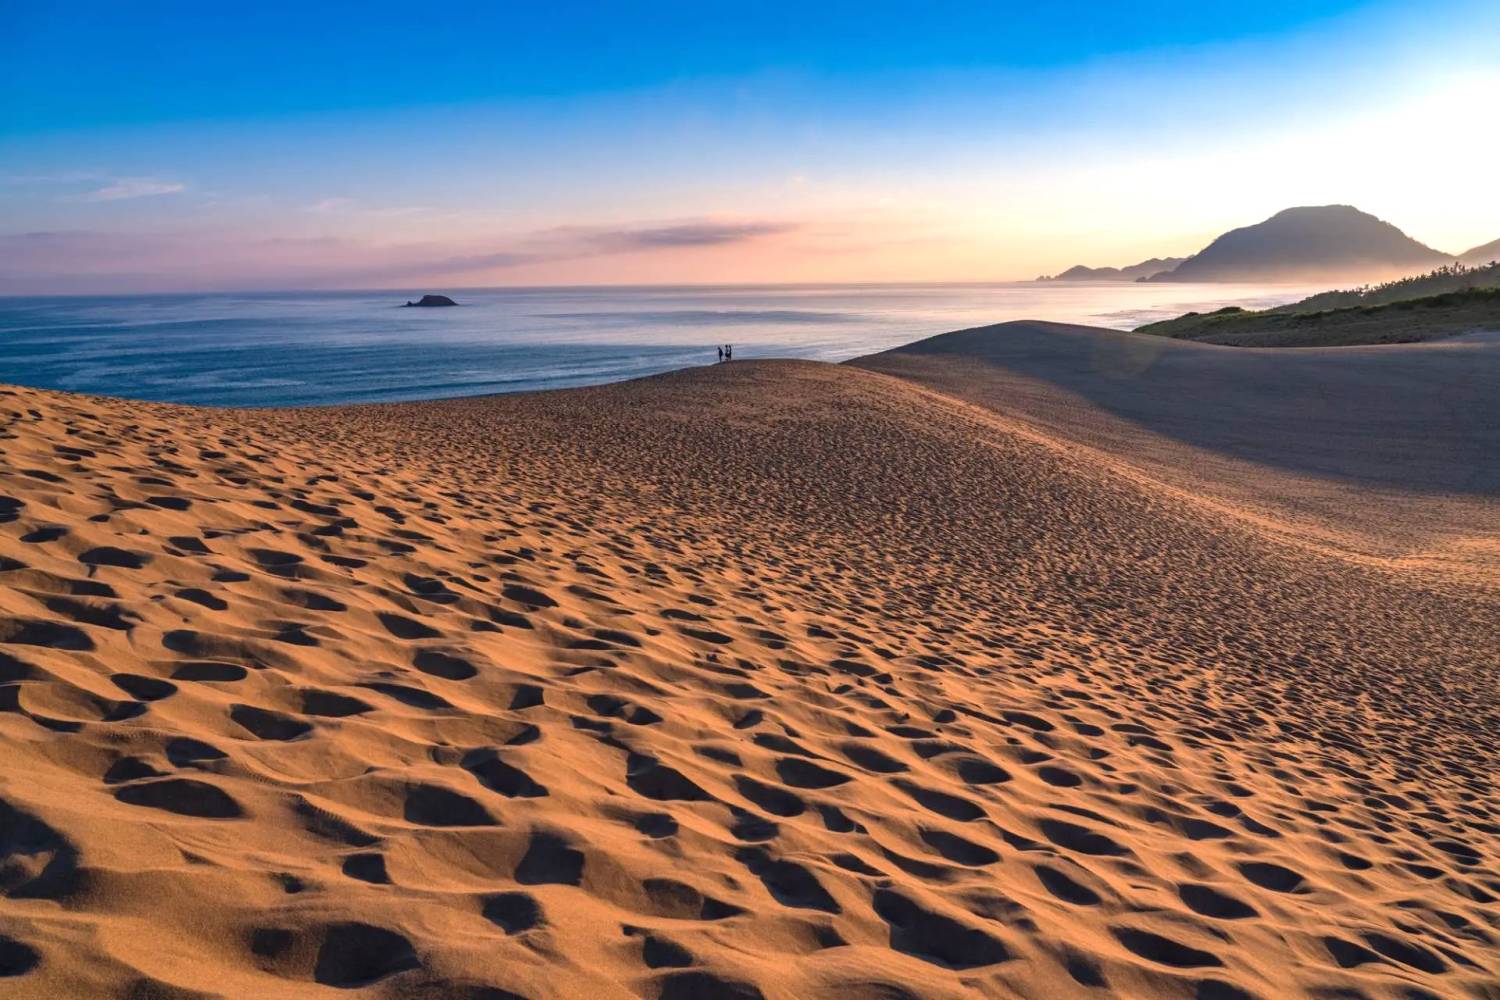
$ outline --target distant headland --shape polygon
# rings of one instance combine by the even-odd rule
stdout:
[[[1346,204],[1289,208],[1259,223],[1227,232],[1187,258],[1156,258],[1123,268],[1076,266],[1058,274],[1037,279],[1049,281],[1230,282],[1370,282],[1405,277],[1456,263],[1479,268],[1500,256],[1500,240],[1456,254],[1444,253],[1422,244],[1388,223]]]
[[[443,295],[425,294],[417,301],[407,301],[404,307],[447,307],[459,305],[449,297]]]

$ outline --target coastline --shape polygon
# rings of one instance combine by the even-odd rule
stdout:
[[[951,330],[1021,315],[1125,327],[1205,301],[1159,290],[1043,288],[1025,283],[971,287],[957,294],[951,286],[806,286],[778,296],[746,288],[549,291],[525,294],[466,292],[463,310],[392,309],[387,295],[200,296],[73,301],[20,311],[0,307],[0,331],[11,349],[0,365],[0,381],[133,398],[224,406],[397,401],[603,383],[712,361],[714,343],[735,343],[739,359],[774,356],[841,361]],[[1295,291],[1228,287],[1204,292],[1210,303],[1283,301]]]

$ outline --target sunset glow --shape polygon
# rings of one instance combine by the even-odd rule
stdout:
[[[1353,203],[1454,254],[1500,234],[1500,203],[1443,180],[1500,161],[1500,133],[1480,123],[1500,86],[1500,8],[1479,3],[1446,8],[1441,27],[1403,4],[1287,3],[1214,21],[1173,2],[1112,14],[1107,6],[1073,2],[1044,13],[915,17],[894,7],[826,14],[797,30],[767,16],[748,23],[665,10],[653,39],[625,52],[610,42],[609,27],[629,15],[562,8],[548,15],[466,11],[429,26],[362,8],[358,28],[329,17],[264,16],[236,27],[238,48],[214,61],[201,54],[226,26],[192,7],[59,17],[8,9],[0,83],[0,293],[402,286],[435,279],[452,285],[1025,279],[1076,263],[1104,264],[1192,252],[1217,233],[1295,204]]]

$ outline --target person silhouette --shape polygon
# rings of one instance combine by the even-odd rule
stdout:
[[[725,356],[724,348],[721,344],[717,349],[718,356],[718,360],[721,364],[725,360]]]
[[[732,345],[726,344],[724,348],[724,357],[726,361],[732,360]]]

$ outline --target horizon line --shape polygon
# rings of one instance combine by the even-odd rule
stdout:
[[[653,290],[809,288],[888,287],[979,287],[1022,284],[1073,287],[1088,285],[1132,286],[1142,282],[1101,279],[1074,279],[1064,280],[1034,278],[1030,279],[962,280],[880,280],[801,282],[796,281],[774,282],[590,283],[560,283],[556,284],[417,286],[427,289],[423,294],[440,294],[445,292],[548,291],[630,289]],[[342,287],[320,288],[266,288],[109,292],[0,294],[0,300],[33,299],[135,298],[160,296],[343,294],[412,294],[413,289]],[[1185,287],[1224,285],[1252,285],[1271,288],[1304,286],[1307,282],[1289,281],[1186,281],[1173,283]]]

